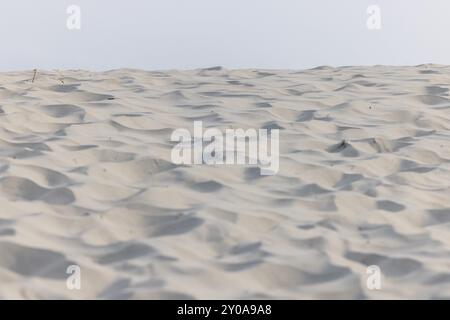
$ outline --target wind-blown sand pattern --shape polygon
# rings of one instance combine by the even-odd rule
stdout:
[[[422,65],[415,67],[323,67],[302,71],[204,69],[192,71],[147,72],[127,69],[98,73],[83,71],[39,72],[31,84],[32,72],[2,73],[0,79],[0,298],[69,298],[150,298],[276,298],[300,299],[337,298],[450,298],[450,66]],[[259,169],[249,166],[177,166],[171,163],[171,132],[177,128],[192,129],[194,119],[218,128],[280,128],[280,169],[276,176],[259,176]],[[80,265],[82,274],[82,290],[66,289],[66,268],[73,264]],[[383,274],[381,290],[368,290],[366,268],[370,265],[379,265]]]

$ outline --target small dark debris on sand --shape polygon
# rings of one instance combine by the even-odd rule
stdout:
[[[343,141],[338,144],[331,146],[326,150],[329,152],[334,153],[339,152],[347,148],[350,144],[344,139]]]

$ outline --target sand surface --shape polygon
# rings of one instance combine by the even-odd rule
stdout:
[[[32,84],[32,72],[0,73],[0,299],[193,298],[225,299],[234,298],[316,299],[321,298],[450,298],[450,66],[423,65],[414,67],[321,67],[306,71],[270,70],[230,70],[215,68],[190,71],[149,72],[125,69],[99,73],[83,71],[39,72]],[[250,166],[180,166],[172,164],[170,135],[175,128],[192,128],[194,119],[218,128],[280,128],[280,170],[275,176],[260,176],[257,168]],[[66,286],[66,267],[76,264],[81,268],[82,290],[69,290]],[[382,290],[368,290],[366,267],[378,264],[382,272]]]

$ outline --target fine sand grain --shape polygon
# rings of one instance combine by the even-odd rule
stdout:
[[[273,298],[277,299],[358,298],[450,298],[450,66],[422,65],[414,67],[323,67],[302,71],[274,70],[230,70],[215,68],[190,71],[149,72],[125,69],[96,73],[84,71],[38,72],[32,83],[33,71],[0,74],[0,299],[158,298]],[[259,169],[251,166],[179,166],[172,164],[170,134],[177,128],[192,129],[194,120],[202,120],[206,127],[229,128],[280,128],[280,169],[275,176],[260,176]],[[366,267],[377,264],[382,270],[382,290],[368,290]],[[74,264],[81,267],[82,290],[68,290],[66,268]]]

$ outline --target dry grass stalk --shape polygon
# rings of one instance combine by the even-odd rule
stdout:
[[[37,73],[37,69],[34,69],[33,72],[34,72],[33,77],[31,82],[33,83],[35,80]]]

